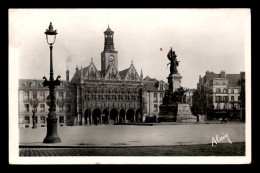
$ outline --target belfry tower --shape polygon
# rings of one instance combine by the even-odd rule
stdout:
[[[104,49],[102,53],[101,51],[101,68],[102,78],[105,75],[107,70],[110,65],[110,64],[114,64],[115,67],[118,71],[118,53],[119,52],[115,51],[113,37],[114,31],[111,30],[109,26],[108,26],[107,30],[104,33]]]

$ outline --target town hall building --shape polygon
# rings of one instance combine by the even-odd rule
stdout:
[[[89,66],[82,68],[76,67],[76,71],[70,82],[70,84],[74,86],[76,91],[76,99],[75,103],[77,108],[77,122],[79,125],[90,124],[107,124],[121,122],[134,122],[141,121],[142,115],[142,96],[143,80],[142,71],[140,77],[136,70],[133,63],[129,64],[129,68],[122,70],[118,70],[118,62],[119,60],[118,53],[115,49],[114,45],[113,36],[114,32],[108,27],[104,34],[105,43],[103,52],[101,54],[101,70],[98,70],[95,65],[92,57]]]

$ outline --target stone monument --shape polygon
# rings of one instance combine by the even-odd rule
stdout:
[[[165,91],[163,99],[163,103],[160,107],[160,111],[158,117],[158,121],[161,122],[169,121],[180,122],[196,122],[197,120],[196,116],[192,116],[189,104],[185,103],[185,97],[184,93],[188,90],[184,90],[181,86],[181,80],[182,76],[178,73],[177,66],[179,66],[179,61],[177,61],[177,56],[173,50],[172,51],[172,47],[167,55],[167,56],[170,61],[170,72],[169,76],[167,77],[169,86],[167,90]]]

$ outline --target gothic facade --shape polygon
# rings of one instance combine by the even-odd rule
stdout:
[[[118,52],[115,50],[113,38],[114,32],[108,27],[104,34],[104,41],[105,39],[104,49],[101,55],[101,70],[98,70],[95,65],[92,57],[90,63],[87,67],[81,68],[76,67],[76,71],[71,80],[70,83],[74,88],[76,92],[75,102],[77,115],[76,122],[79,125],[90,124],[108,124],[122,122],[137,122],[142,120],[143,80],[142,82],[143,76],[138,74],[134,66],[133,61],[130,65],[129,68],[119,71],[118,66]]]

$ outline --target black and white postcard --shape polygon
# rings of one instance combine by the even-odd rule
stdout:
[[[251,163],[251,19],[250,9],[101,9],[9,9],[9,164],[188,164],[246,164]]]

